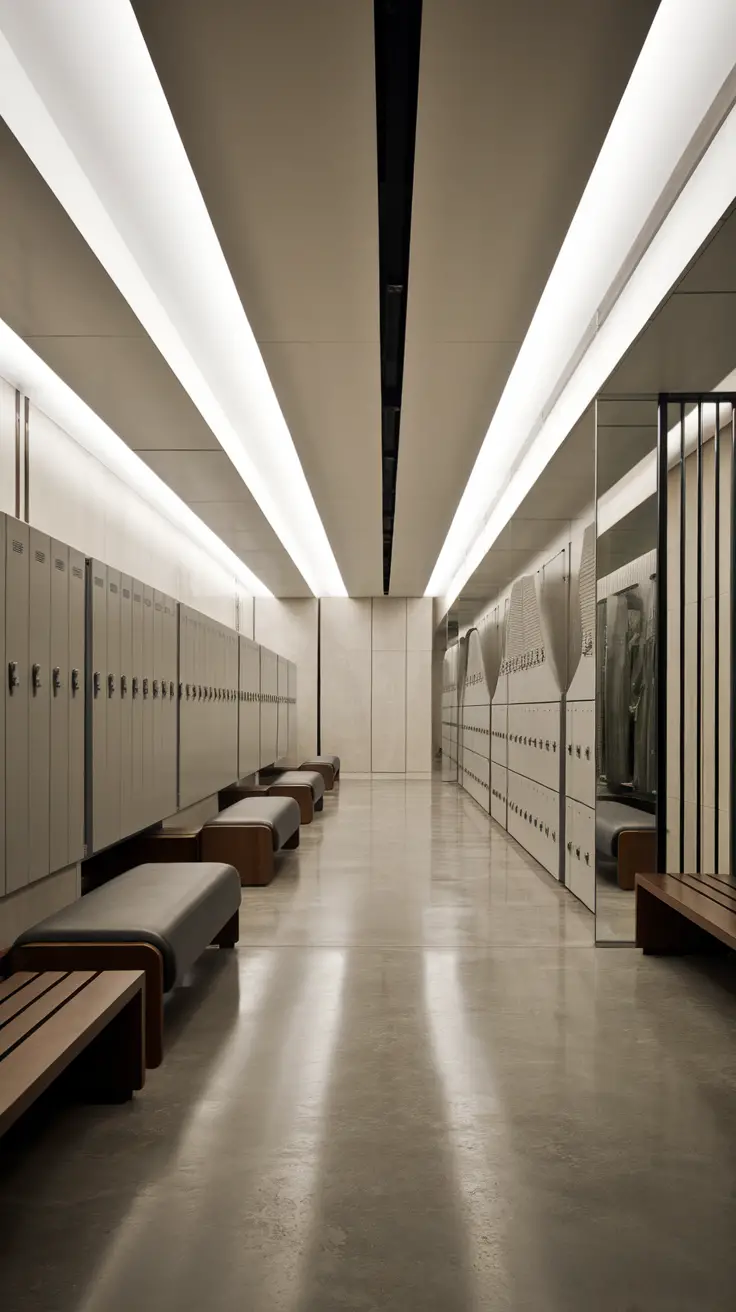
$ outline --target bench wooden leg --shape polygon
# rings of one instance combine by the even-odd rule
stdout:
[[[239,909],[225,924],[213,940],[213,944],[221,948],[234,948],[239,940]]]
[[[279,796],[290,797],[297,801],[300,809],[300,823],[305,826],[313,821],[315,811],[314,800],[311,787],[307,785],[284,785],[274,784],[269,789],[271,796]]]
[[[636,885],[636,942],[646,955],[682,955],[697,951],[710,950],[713,940],[679,912],[675,910],[642,886]]]
[[[153,945],[146,943],[72,943],[26,944],[11,950],[11,961],[13,970],[45,971],[106,970],[142,969],[145,973],[145,1061],[149,1070],[158,1067],[163,1059],[163,962],[160,954]]]
[[[77,1095],[90,1102],[121,1103],[131,1099],[134,1092],[143,1088],[145,1081],[144,996],[141,991],[127,1003],[77,1059],[72,1069],[73,1085]]]
[[[239,825],[234,821],[232,825],[213,824],[205,826],[202,831],[201,844],[202,860],[232,865],[238,872],[242,886],[263,886],[271,883],[275,874],[272,830],[267,825]]]
[[[300,827],[295,832],[283,845],[284,849],[294,850],[300,846]]]

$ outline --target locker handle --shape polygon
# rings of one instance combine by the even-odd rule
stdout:
[[[161,692],[162,698],[166,698],[168,694],[167,682],[164,680],[161,684]]]
[[[101,675],[99,671],[95,671],[93,675],[93,693],[95,697],[99,696],[101,689]]]
[[[34,694],[42,688],[41,671],[41,665],[35,662],[32,666],[32,687]]]
[[[143,697],[147,698],[149,694],[149,679],[144,677],[143,680],[142,687]]]
[[[590,860],[590,856],[589,852],[584,853],[584,857],[586,864],[589,864]]]
[[[576,755],[579,759],[581,756],[581,750],[580,745],[576,746]]]
[[[575,849],[576,857],[579,861],[580,858],[580,847],[578,846],[577,845]]]
[[[133,698],[137,697],[139,690],[139,680],[137,676],[134,676],[132,682],[132,694]]]
[[[572,851],[572,841],[568,841],[567,846],[568,853]]]
[[[179,699],[182,699],[183,693],[184,685],[180,682],[178,686],[178,693]],[[187,685],[186,690],[187,698],[189,693],[189,685]]]
[[[156,679],[154,679],[152,685],[152,693],[154,698],[158,698],[159,694],[159,681]]]
[[[121,673],[120,680],[120,692],[121,698],[126,697],[128,689],[127,684],[127,675]]]
[[[60,667],[53,667],[52,674],[52,687],[54,696],[56,696],[61,689],[62,684]]]
[[[169,696],[173,699],[175,695],[175,685],[173,680],[169,680]]]
[[[115,690],[115,678],[114,674],[110,673],[108,675],[108,696],[113,697]]]
[[[9,692],[12,695],[14,689],[20,686],[20,677],[18,673],[18,663],[15,661],[10,661],[8,668],[8,680]]]
[[[568,755],[571,756],[572,754],[572,744],[570,743],[567,748]]]
[[[73,695],[80,690],[80,672],[78,668],[73,668],[71,672],[71,688]]]
[[[585,753],[585,759],[588,760],[590,759],[590,748],[586,746]]]

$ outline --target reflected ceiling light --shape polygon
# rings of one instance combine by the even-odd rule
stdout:
[[[733,0],[707,0],[697,8],[688,0],[662,1],[556,261],[452,521],[425,594],[441,596],[447,610],[611,372],[723,214],[736,192],[736,119],[730,109],[736,95],[736,24],[733,20]]]
[[[139,496],[155,508],[164,518],[197,544],[252,596],[271,597],[272,593],[243,562],[194,512],[4,321],[0,320],[0,376],[26,396],[35,406]]]
[[[344,597],[346,589],[288,429],[129,0],[22,0],[0,0],[0,113],[128,303],[209,426],[314,594]]]
[[[598,538],[657,492],[657,450],[651,450],[609,489],[598,498],[596,520]],[[683,447],[685,458],[696,449],[698,437],[698,409],[692,409],[686,414],[683,439],[680,422],[676,422],[668,432],[668,467],[673,468],[680,460]],[[704,397],[702,438],[705,442],[714,436],[716,421],[716,408],[714,402],[708,402],[706,393]],[[717,393],[733,392],[736,388],[736,370],[730,373],[713,391]],[[725,401],[719,408],[719,420],[721,429],[731,423],[732,407]]]

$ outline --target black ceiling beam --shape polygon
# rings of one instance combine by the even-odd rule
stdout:
[[[418,89],[422,0],[374,0],[377,122],[379,249],[382,420],[383,534],[383,593],[389,592],[393,540],[403,377]]]

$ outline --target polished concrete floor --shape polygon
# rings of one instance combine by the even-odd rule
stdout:
[[[239,951],[207,953],[191,982],[169,1004],[167,1059],[133,1103],[123,1107],[42,1109],[0,1147],[0,1303],[10,1312],[468,1312],[725,1312],[736,1307],[736,986],[727,964],[644,959],[632,949],[594,949],[592,917],[502,834],[454,784],[345,780],[268,890],[245,890]]]

